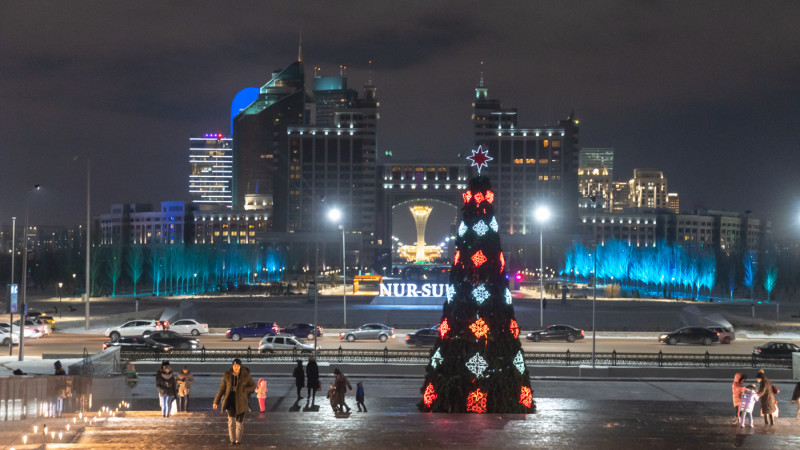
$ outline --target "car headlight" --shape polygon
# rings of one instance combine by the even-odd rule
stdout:
[[[667,337],[667,335],[665,334],[661,335],[660,335],[659,339],[666,339]]]

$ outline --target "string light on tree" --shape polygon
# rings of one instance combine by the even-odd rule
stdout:
[[[455,296],[456,292],[455,288],[451,283],[447,288],[447,301],[448,303],[452,302]]]
[[[483,253],[480,249],[479,251],[474,254],[471,258],[472,261],[475,267],[479,267],[480,266],[488,260],[488,259]]]
[[[472,412],[479,413],[485,413],[486,409],[487,393],[482,392],[479,388],[477,390],[469,393],[467,400],[467,410]]]
[[[520,373],[521,374],[523,374],[525,370],[524,355],[523,357],[522,351],[519,351],[515,357],[513,361],[514,366],[515,366]]]
[[[479,339],[488,335],[489,329],[488,325],[484,321],[481,317],[476,322],[472,323],[469,328],[474,333],[475,337]]]
[[[478,222],[473,226],[473,229],[478,235],[482,237],[488,230],[489,228],[482,220]]]
[[[458,233],[459,237],[463,237],[463,236],[466,232],[468,228],[466,226],[463,221],[459,224]]]
[[[511,305],[512,303],[512,295],[509,289],[507,288],[506,287],[504,294],[504,299],[506,303],[506,304]]]
[[[497,217],[492,217],[492,219],[489,226],[494,232],[498,232],[499,228],[496,218]]]
[[[473,289],[472,293],[473,297],[479,304],[484,302],[490,295],[486,289],[484,285],[480,285],[474,289]]]
[[[528,408],[530,408],[533,401],[531,388],[524,386],[521,389],[520,399],[519,402]]]
[[[436,368],[442,361],[443,359],[440,353],[440,350],[437,348],[434,354],[431,359],[431,363],[432,367]]]
[[[486,362],[480,355],[481,354],[476,353],[466,364],[468,369],[479,378],[484,376],[483,372],[487,369],[488,366]]]
[[[423,396],[423,401],[427,407],[430,407],[433,402],[437,397],[433,386],[432,383],[429,383],[425,390],[425,392]]]

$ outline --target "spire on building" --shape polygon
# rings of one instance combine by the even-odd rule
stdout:
[[[300,32],[299,44],[298,49],[298,54],[297,61],[303,62],[302,61],[302,32]]]
[[[476,100],[486,100],[488,97],[488,90],[485,86],[484,79],[484,73],[482,69],[480,72],[479,84],[476,90]],[[483,66],[484,62],[482,60],[479,65]]]
[[[372,60],[369,60],[368,65],[368,76],[367,85],[371,85],[373,84],[372,77]]]

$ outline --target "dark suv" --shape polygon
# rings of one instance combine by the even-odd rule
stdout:
[[[659,337],[659,341],[671,345],[675,345],[679,343],[710,345],[713,343],[720,341],[720,333],[701,327],[685,327],[676,330],[670,333],[663,334]]]
[[[281,332],[276,322],[256,321],[253,322],[250,322],[241,327],[233,328],[227,330],[225,336],[234,341],[238,341],[243,338],[252,337],[260,338],[267,335],[275,335]]]

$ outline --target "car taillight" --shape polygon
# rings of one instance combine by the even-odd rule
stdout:
[[[409,334],[407,334],[406,337],[406,339],[411,339],[411,335]]]
[[[344,333],[340,333],[339,336],[341,339],[344,335]]]
[[[109,346],[105,343],[103,343],[103,350],[107,349],[108,347]]]
[[[716,334],[719,338],[720,334],[718,331]]]
[[[584,330],[580,330],[580,334],[583,335],[584,335]]]

